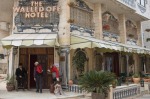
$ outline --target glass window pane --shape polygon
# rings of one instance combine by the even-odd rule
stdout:
[[[145,6],[145,0],[141,0],[141,5],[144,6]]]

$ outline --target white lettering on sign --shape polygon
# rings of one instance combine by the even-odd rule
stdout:
[[[25,13],[25,18],[35,18],[33,17],[42,18],[48,18],[49,16],[48,17],[49,14],[47,13],[54,12],[59,12],[60,11],[60,7],[56,6],[48,6],[44,7],[42,1],[31,1],[31,6],[29,7],[30,6],[22,7],[15,7],[13,8],[15,13]]]

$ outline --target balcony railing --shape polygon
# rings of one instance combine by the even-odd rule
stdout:
[[[140,91],[140,86],[137,84],[129,84],[131,85],[118,86],[115,88],[110,87],[110,90],[107,96],[107,99],[118,99],[129,98],[134,97],[140,95],[141,89]],[[69,86],[68,84],[68,91],[71,92],[77,93],[80,94],[87,94],[88,92],[82,89],[80,85],[76,85],[74,84]],[[110,95],[111,94],[113,95]]]
[[[131,7],[133,9],[137,8],[136,7],[136,1],[134,0],[116,0],[126,5],[127,6]]]
[[[131,97],[135,96],[139,94],[140,94],[140,86],[139,86],[135,84],[132,84],[128,86],[120,86],[114,89],[113,94],[113,99],[119,99]]]

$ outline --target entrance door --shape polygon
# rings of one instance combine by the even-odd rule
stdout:
[[[19,59],[19,63],[22,63],[25,68],[28,72],[28,89],[33,88],[37,87],[36,86],[34,79],[34,62],[37,61],[43,66],[43,88],[47,88],[46,89],[50,88],[50,84],[53,83],[51,74],[47,74],[47,69],[48,69],[50,65],[54,64],[54,48],[20,48],[20,50],[19,55],[20,53]]]
[[[118,53],[105,53],[105,70],[108,71],[115,73],[118,77],[119,75],[119,57]]]
[[[34,74],[33,76],[34,70],[34,62],[37,61],[42,65],[43,71],[43,88],[45,89],[49,88],[48,85],[49,87],[48,82],[48,78],[47,71],[48,67],[47,62],[48,64],[47,58],[48,60],[48,55],[44,55],[46,54],[42,55],[30,55],[30,88],[35,88],[36,86],[34,79]]]

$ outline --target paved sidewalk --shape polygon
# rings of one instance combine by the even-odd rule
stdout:
[[[48,89],[44,89],[43,92],[44,93],[37,93],[36,94],[35,89],[29,91],[27,90],[24,91],[20,89],[17,91],[15,90],[11,92],[8,92],[6,89],[6,80],[4,79],[0,79],[0,99],[83,99],[79,97],[83,97],[83,94],[72,93],[70,92],[65,92],[65,95],[57,96],[53,94],[50,93]]]
[[[138,99],[150,99],[150,94],[146,94],[148,95],[145,95],[141,97],[137,98]]]

